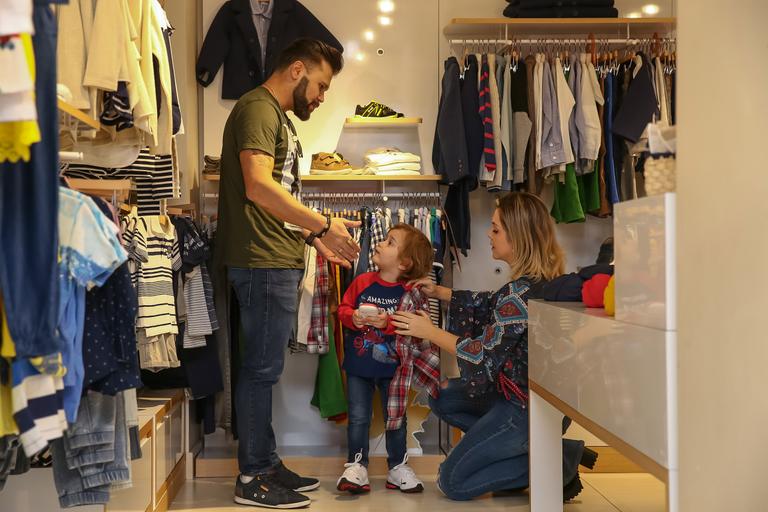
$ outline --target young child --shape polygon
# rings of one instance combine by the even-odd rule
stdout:
[[[351,283],[337,311],[343,324],[347,328],[344,343],[345,355],[343,367],[347,374],[349,414],[348,435],[348,462],[337,484],[338,490],[356,494],[371,491],[368,476],[369,431],[372,415],[372,404],[375,388],[379,388],[385,422],[387,414],[386,408],[389,386],[399,362],[395,349],[395,328],[390,324],[389,316],[396,311],[409,281],[427,277],[434,259],[432,246],[425,235],[411,225],[399,224],[391,228],[385,241],[377,246],[372,260],[381,270],[360,275]],[[385,431],[389,470],[386,487],[412,493],[423,491],[423,484],[407,464],[406,426],[405,421],[399,429]]]

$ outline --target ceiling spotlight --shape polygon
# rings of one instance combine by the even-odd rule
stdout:
[[[378,7],[381,13],[390,13],[394,11],[395,9],[395,5],[394,1],[390,0],[380,0],[378,3]]]
[[[636,11],[632,12],[631,12],[626,15],[627,18],[641,18],[642,16],[643,15],[639,12]]]
[[[388,26],[392,25],[392,20],[393,19],[388,16],[379,16],[378,19],[378,23],[383,26]]]
[[[655,15],[659,13],[660,9],[659,5],[653,4],[647,4],[642,7],[642,12],[647,15]]]
[[[373,42],[375,38],[375,33],[371,30],[364,30],[363,35],[364,39],[368,42]]]

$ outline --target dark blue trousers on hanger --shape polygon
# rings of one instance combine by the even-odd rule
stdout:
[[[56,46],[57,28],[56,21],[47,1],[36,0],[33,15],[35,33],[33,39],[36,74],[35,92],[41,142],[32,145],[30,162],[0,163],[0,286],[10,331],[19,357],[42,355],[60,351],[61,347],[56,335],[59,295],[57,274],[58,224],[58,122],[56,90]]]

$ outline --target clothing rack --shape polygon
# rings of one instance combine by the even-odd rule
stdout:
[[[576,44],[585,43],[589,43],[591,39],[586,39],[582,36],[577,37],[549,36],[543,36],[539,37],[531,37],[524,39],[492,39],[488,38],[474,39],[452,39],[448,42],[452,45],[492,44],[503,45],[521,44],[532,45],[550,43]],[[598,43],[636,45],[651,42],[667,43],[676,41],[675,37],[661,38],[655,38],[651,37],[643,38],[601,38],[597,37],[593,40]]]
[[[306,200],[327,199],[332,199],[336,198],[342,200],[350,200],[370,198],[371,199],[380,199],[385,202],[391,199],[411,199],[416,200],[420,198],[427,199],[439,199],[442,195],[438,192],[412,192],[390,193],[341,193],[320,192],[316,193],[302,194],[302,199]]]

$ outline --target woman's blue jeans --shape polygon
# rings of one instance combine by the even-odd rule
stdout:
[[[467,396],[463,385],[459,379],[452,379],[441,389],[439,398],[430,400],[432,411],[441,419],[466,433],[441,465],[438,480],[439,487],[446,496],[455,500],[469,500],[486,493],[516,488],[526,488],[529,484],[529,433],[528,408],[522,408],[518,402],[509,401],[497,395],[474,399]],[[584,445],[581,441],[563,440],[563,482],[568,483],[576,476]]]

